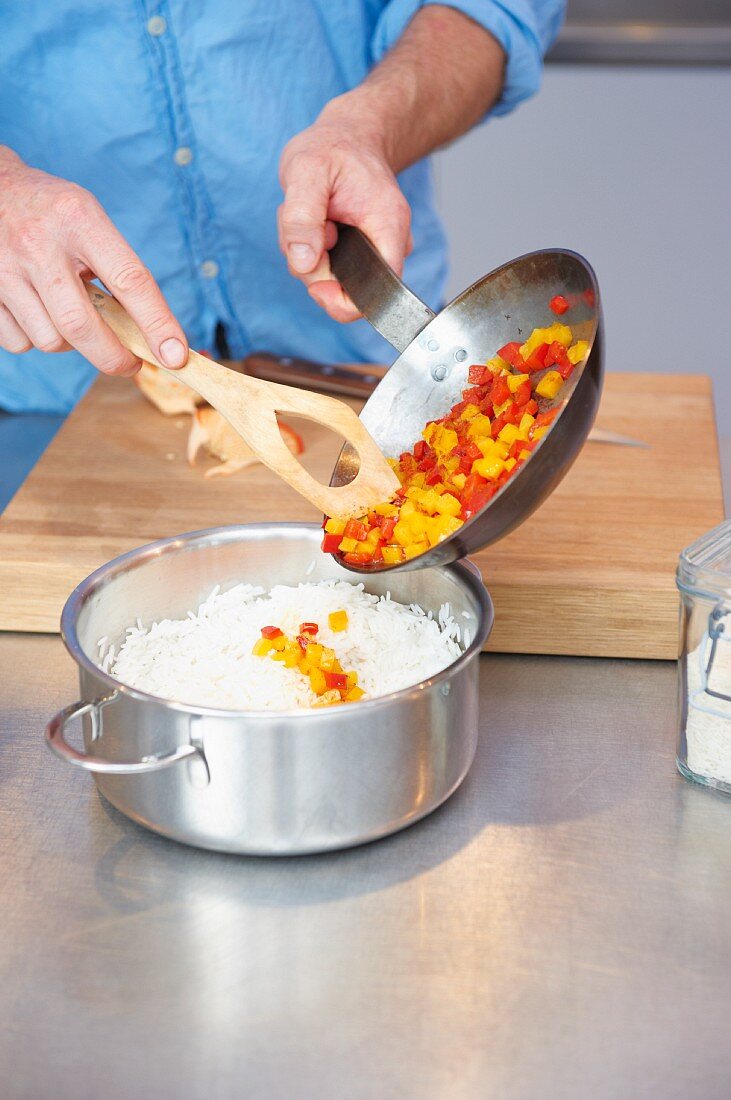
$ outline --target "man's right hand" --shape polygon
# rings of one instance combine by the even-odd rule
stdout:
[[[139,360],[125,349],[90,304],[83,282],[97,277],[134,318],[157,359],[173,369],[186,363],[189,351],[186,338],[149,271],[115,228],[96,199],[83,188],[25,165],[12,151],[0,145],[0,347],[18,354],[35,347],[48,353],[76,349],[105,374],[132,376],[139,369]]]

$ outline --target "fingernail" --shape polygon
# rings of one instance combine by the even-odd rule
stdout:
[[[186,359],[186,355],[184,346],[181,341],[176,338],[168,338],[160,345],[160,358],[165,365],[171,368],[177,368],[183,366]]]
[[[297,271],[304,273],[308,272],[313,266],[315,259],[315,253],[312,247],[306,244],[295,243],[290,245],[288,250],[291,266]]]

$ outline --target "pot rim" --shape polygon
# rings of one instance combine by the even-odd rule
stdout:
[[[77,586],[68,597],[61,614],[61,635],[67,651],[78,665],[108,685],[111,692],[140,701],[164,706],[174,711],[191,715],[271,723],[275,721],[295,718],[307,721],[316,719],[342,720],[341,707],[277,710],[258,710],[242,711],[191,704],[147,693],[115,679],[87,656],[79,642],[76,627],[80,612],[92,594],[129,569],[132,564],[198,545],[242,541],[241,532],[281,533],[287,535],[319,533],[320,525],[314,523],[274,522],[243,524],[202,529],[154,541],[120,555],[95,570]],[[359,714],[398,702],[406,701],[458,672],[481,652],[494,624],[494,608],[492,600],[476,568],[465,562],[457,561],[441,567],[431,567],[447,573],[470,591],[479,606],[478,628],[470,644],[456,660],[431,677],[409,687],[357,703]]]

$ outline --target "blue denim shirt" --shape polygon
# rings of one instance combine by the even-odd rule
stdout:
[[[360,83],[427,0],[106,0],[55,0],[51,3],[2,4],[2,47],[0,51],[0,139],[31,165],[88,187],[154,274],[193,346],[212,348],[216,323],[222,322],[235,357],[256,349],[332,361],[392,361],[395,353],[364,320],[345,327],[331,320],[289,273],[277,244],[276,209],[281,200],[277,164],[286,141],[313,122],[326,102]],[[539,87],[542,55],[558,31],[564,0],[447,0],[487,28],[508,54],[506,87],[493,113],[504,114]],[[0,409],[66,412],[82,394],[95,374],[77,352],[51,356],[34,350],[18,357],[0,349]],[[445,238],[435,209],[429,162],[424,160],[400,174],[400,185],[412,208],[415,247],[404,276],[417,294],[434,306],[440,303],[446,275]]]

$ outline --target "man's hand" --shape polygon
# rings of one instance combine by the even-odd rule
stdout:
[[[399,275],[411,246],[409,207],[397,184],[396,173],[468,130],[497,100],[503,87],[505,56],[500,45],[483,27],[453,7],[433,3],[419,10],[396,44],[361,86],[331,101],[313,125],[291,140],[282,153],[279,177],[286,197],[279,211],[279,239],[291,273],[304,281],[312,297],[337,321],[352,321],[360,315],[330,272],[327,250],[336,242],[335,220],[360,228]]]
[[[411,247],[410,210],[388,161],[381,137],[356,119],[354,111],[343,110],[336,100],[322,114],[316,123],[290,141],[282,154],[279,178],[286,196],[279,210],[279,239],[291,272],[306,284],[312,297],[336,320],[347,323],[361,316],[330,272],[328,250],[333,247],[337,236],[334,222],[339,221],[360,227],[398,275],[402,272],[404,259]]]
[[[139,360],[125,349],[91,305],[82,281],[98,277],[137,322],[154,354],[169,367],[181,367],[188,358],[187,341],[152,276],[113,225],[96,199],[81,187],[26,166],[12,151],[0,146],[0,346],[16,354],[35,348],[53,353],[76,348],[101,372],[129,376],[139,370]]]

